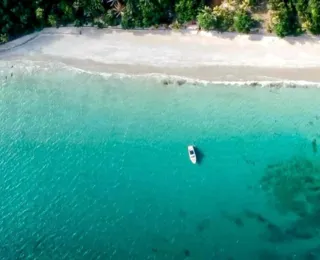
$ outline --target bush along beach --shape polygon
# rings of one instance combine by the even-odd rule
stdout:
[[[58,27],[72,24],[76,26],[96,26],[101,29],[110,26],[119,26],[124,29],[169,27],[173,29],[180,29],[189,24],[196,24],[203,30],[214,30],[222,32],[229,31],[235,31],[241,33],[249,33],[260,29],[264,32],[271,32],[281,37],[292,35],[298,35],[305,32],[320,34],[320,0],[314,0],[210,0],[53,0],[32,0],[28,1],[10,0],[2,0],[0,4],[0,43],[6,42],[17,37],[45,27]]]

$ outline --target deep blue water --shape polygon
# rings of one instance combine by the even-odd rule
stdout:
[[[60,70],[16,71],[11,78],[9,69],[1,71],[0,100],[0,259],[209,259],[239,260],[256,259],[320,259],[319,235],[320,221],[320,173],[318,144],[320,137],[320,90],[315,88],[268,88],[244,86],[178,84],[164,85],[157,79],[104,77],[85,73]],[[191,165],[186,150],[189,144],[196,144],[201,162],[197,165]]]

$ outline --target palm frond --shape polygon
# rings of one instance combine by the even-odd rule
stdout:
[[[112,5],[110,6],[114,6],[118,3],[120,2],[117,0],[107,0],[106,2],[110,4]],[[104,0],[102,0],[102,1],[103,1]]]
[[[125,5],[124,5],[117,1],[113,8],[113,9],[115,12],[117,17],[122,16],[125,10]]]

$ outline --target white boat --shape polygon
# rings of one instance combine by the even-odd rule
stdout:
[[[195,151],[194,146],[190,145],[188,147],[188,151],[189,157],[192,163],[195,164],[196,164],[197,160]]]

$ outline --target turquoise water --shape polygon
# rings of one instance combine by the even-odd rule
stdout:
[[[1,73],[0,102],[0,214],[0,259],[223,259],[227,260],[268,259],[316,259],[320,252],[318,231],[320,227],[320,172],[317,142],[320,137],[320,90],[315,88],[277,88],[192,84],[193,83],[163,85],[160,79],[107,77],[62,69],[54,71],[39,69],[35,71],[3,69]],[[189,144],[196,144],[201,162],[197,166],[190,163],[186,149]]]

